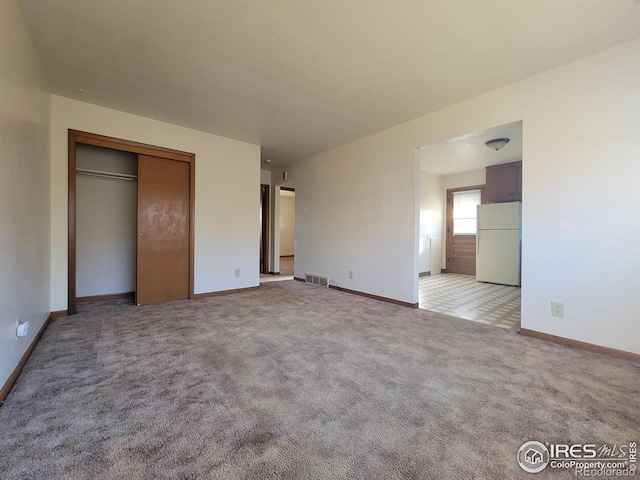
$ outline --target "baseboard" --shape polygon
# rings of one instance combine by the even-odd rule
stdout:
[[[295,256],[293,255],[281,255],[280,258],[292,258]]]
[[[527,329],[521,328],[519,333],[525,336],[531,337],[559,344],[575,348],[577,348],[593,352],[640,363],[640,354],[625,351],[593,344],[558,336]]]
[[[194,299],[218,296],[231,294],[238,293],[247,292],[261,288],[258,286],[249,287],[212,292],[194,294]]]
[[[77,297],[75,302],[82,302],[103,300],[118,299],[135,298],[135,292],[123,292],[125,293],[111,294],[95,295],[91,296]]]
[[[411,308],[418,308],[419,304],[417,303],[413,303],[405,302],[385,297],[345,288],[334,285],[329,285],[329,288],[336,289],[343,292],[361,296],[369,298],[376,300],[394,304]],[[294,280],[306,282],[306,279],[298,277],[294,277]]]
[[[66,316],[67,312],[66,310],[62,311],[51,312],[48,316],[23,355],[20,360],[3,386],[0,390],[0,407],[5,400],[23,368],[35,347],[53,318],[62,316]]]
[[[446,269],[441,269],[441,273],[443,274],[447,273]]]
[[[431,271],[427,271],[425,272],[421,272],[419,273],[419,277],[431,276]]]
[[[407,307],[412,308],[418,308],[419,303],[413,303],[405,302],[393,299],[386,297],[375,295],[363,292],[349,289],[333,285],[330,285],[329,288],[336,289],[343,292],[361,296],[384,302]],[[300,280],[304,281],[303,279]]]
[[[268,274],[273,275],[280,275],[280,272],[274,272],[270,271],[269,273],[268,271]]]

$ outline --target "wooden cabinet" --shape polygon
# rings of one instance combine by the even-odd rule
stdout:
[[[510,163],[486,167],[486,198],[489,203],[499,203],[515,201],[522,201],[522,161]]]

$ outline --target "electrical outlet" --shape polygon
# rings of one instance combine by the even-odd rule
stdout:
[[[235,269],[235,277],[240,277],[240,269]]]
[[[352,279],[353,281],[354,277],[353,271],[349,271],[348,273],[348,277],[351,281]]]
[[[23,321],[19,319],[17,323],[16,332],[16,339],[18,339],[27,335],[28,334],[29,326],[29,321],[27,321],[23,322]]]
[[[555,302],[551,302],[551,310],[552,316],[559,317],[564,317],[564,308],[563,303]]]

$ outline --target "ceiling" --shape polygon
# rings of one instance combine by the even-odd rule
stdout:
[[[20,0],[32,37],[43,64],[52,93],[261,145],[263,159],[278,165],[303,158],[640,36],[640,6],[636,0],[395,0],[214,0]]]
[[[483,169],[487,166],[522,160],[522,122],[520,121],[449,139],[438,143],[425,146],[420,149],[420,169],[438,175],[447,175]],[[509,138],[510,142],[498,151],[489,148],[484,144],[488,141],[497,138]]]

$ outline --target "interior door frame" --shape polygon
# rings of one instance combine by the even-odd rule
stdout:
[[[269,203],[270,195],[270,184],[261,184],[261,210],[262,214],[261,237],[261,245],[260,245],[262,260],[260,267],[260,273],[267,274],[269,271],[269,229],[270,215],[269,217],[270,207]]]
[[[195,223],[195,154],[107,136],[69,129],[68,134],[68,303],[67,314],[72,315],[77,313],[76,284],[76,207],[77,203],[76,190],[76,144],[84,144],[102,147],[122,151],[164,158],[189,163],[189,205],[190,211],[189,226],[189,299],[195,298],[194,291],[194,245]]]
[[[445,270],[443,273],[449,272],[451,259],[453,252],[453,196],[454,192],[457,192],[473,190],[481,190],[481,204],[485,204],[488,203],[486,196],[486,187],[483,183],[482,185],[477,185],[452,188],[446,190],[445,217],[445,232],[446,236],[445,247]]]
[[[281,186],[279,191],[286,191],[294,193],[294,205],[295,203],[295,191],[296,191],[294,187]],[[278,262],[278,274],[280,274],[280,265],[279,261],[280,257],[279,255]],[[295,246],[295,217],[294,219],[294,248]],[[279,232],[278,237],[278,244],[280,248],[280,246],[280,231],[277,232]],[[278,250],[280,253],[280,249],[279,247]],[[295,252],[295,247],[294,249],[294,254]],[[279,223],[279,218],[278,221]]]

